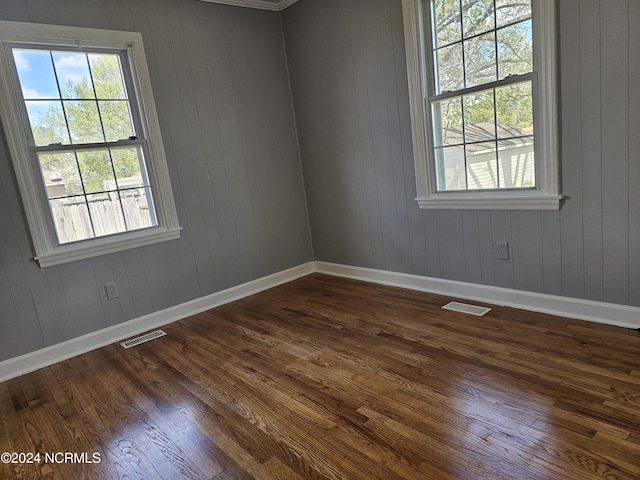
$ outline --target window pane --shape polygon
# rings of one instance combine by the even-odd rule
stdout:
[[[70,142],[62,106],[59,101],[46,101],[34,100],[25,102],[26,108],[34,139],[36,146],[46,146],[55,143],[69,144]]]
[[[456,90],[464,87],[464,75],[462,51],[462,44],[458,43],[435,51],[436,59],[435,58],[437,70],[436,73],[437,93]]]
[[[124,190],[120,192],[128,230],[134,230],[158,225],[155,217],[154,210],[153,200],[150,188],[139,188],[137,189]]]
[[[504,78],[509,75],[524,74],[533,71],[533,51],[532,28],[531,21],[529,20],[498,30],[497,34],[498,50],[498,62],[499,78]]]
[[[496,146],[495,142],[486,142],[477,144],[467,145],[466,149],[467,171],[468,189],[472,190],[481,189],[494,189],[498,187],[498,166],[496,154]]]
[[[475,35],[495,29],[494,11],[494,4],[493,0],[462,0],[462,14],[464,38],[468,38]]]
[[[114,190],[116,185],[110,158],[108,150],[89,151],[78,151],[77,156],[83,183],[86,193],[102,192],[108,190]]]
[[[496,138],[494,102],[494,91],[490,90],[485,92],[480,92],[473,94],[464,96],[463,100],[464,110],[465,142],[476,142]]]
[[[96,94],[98,99],[126,99],[125,90],[120,65],[119,57],[116,55],[110,55],[104,54],[102,55],[94,54],[88,56]]]
[[[496,89],[496,103],[498,130],[498,138],[504,138],[533,134],[533,113],[532,86],[531,82],[525,82]]]
[[[112,192],[90,195],[87,196],[89,210],[96,236],[98,237],[127,231],[121,204],[119,198],[118,192]]]
[[[496,0],[496,15],[497,27],[520,21],[531,17],[531,4],[530,0],[519,0],[515,2],[512,0]]]
[[[24,99],[59,99],[59,94],[50,54],[48,51],[40,51],[13,49],[13,55],[17,70],[22,92]]]
[[[465,54],[465,78],[467,87],[479,85],[497,80],[496,56],[495,33],[491,32],[468,40],[464,42]]]
[[[462,40],[460,10],[460,4],[459,0],[437,0],[432,3],[433,7],[433,20],[435,23],[435,46],[438,47],[447,45]]]
[[[146,176],[140,148],[136,146],[123,148],[39,154],[38,158],[56,228],[56,232],[60,243],[66,243],[139,229],[157,225],[152,195]],[[116,168],[118,172],[118,180],[114,174]]]
[[[78,195],[83,193],[81,178],[78,169],[76,158],[73,152],[38,154],[38,159],[47,191],[48,198],[52,198],[66,196]]]
[[[532,137],[526,137],[498,142],[498,156],[500,176],[500,188],[533,188],[535,184],[534,142]]]
[[[99,101],[98,103],[101,117],[103,124],[106,141],[111,142],[126,139],[134,134],[129,108],[128,100],[122,101]]]
[[[460,144],[463,143],[462,132],[462,114],[461,97],[448,99],[438,102],[434,102],[432,106],[433,112],[432,112],[434,136],[434,146],[439,146]]]
[[[149,186],[141,150],[138,146],[125,148],[112,149],[111,153],[119,189],[135,187]]]
[[[62,97],[68,99],[91,99],[95,98],[87,61],[87,57],[84,53],[62,52],[52,52],[52,54]]]
[[[436,166],[437,188],[440,191],[463,190],[467,188],[466,183],[466,179],[464,149],[463,145],[454,147],[435,148]]]
[[[97,106],[95,101],[63,101],[72,141],[74,144],[85,143],[96,143],[105,141]]]
[[[50,206],[56,230],[56,233],[59,243],[63,244],[93,238],[94,236],[87,204],[84,196],[77,196],[50,200]]]

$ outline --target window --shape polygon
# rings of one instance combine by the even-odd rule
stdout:
[[[1,112],[38,262],[43,267],[177,238],[179,230],[144,54],[141,35],[136,33],[6,22],[0,22],[0,83]]]
[[[418,201],[421,208],[522,209],[559,209],[560,204],[557,145],[554,0],[403,0],[403,5]]]

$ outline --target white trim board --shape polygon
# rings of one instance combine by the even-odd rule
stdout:
[[[264,0],[199,0],[203,2],[224,4],[228,5],[251,8],[274,11],[282,11],[297,1],[298,0],[280,0],[276,2]]]
[[[593,322],[634,329],[640,328],[640,307],[636,307],[532,292],[523,291],[492,286],[387,271],[322,262],[316,262],[316,273],[332,275],[438,294],[486,303]]]
[[[315,262],[309,262],[304,264],[270,275],[163,310],[146,315],[42,349],[0,362],[0,382],[14,378],[71,358],[107,345],[118,342],[139,334],[208,310],[223,305],[311,274],[315,272]]]
[[[640,328],[640,308],[636,307],[557,296],[408,274],[317,261],[307,263],[160,311],[156,312],[48,347],[0,362],[0,383],[96,349],[128,338],[245,297],[314,273],[337,276],[471,300],[571,318],[635,329]]]

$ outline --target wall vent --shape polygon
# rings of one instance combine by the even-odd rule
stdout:
[[[465,313],[478,316],[483,316],[492,309],[484,307],[457,302],[451,302],[441,308],[445,309],[450,310],[458,312]]]
[[[160,330],[156,330],[158,331],[151,332],[136,338],[132,339],[126,341],[121,343],[121,346],[126,349],[136,346],[140,344],[166,335],[164,331]]]

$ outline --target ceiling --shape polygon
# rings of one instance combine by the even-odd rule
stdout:
[[[276,11],[281,11],[297,1],[298,0],[201,0],[207,2],[224,4],[252,8]]]

